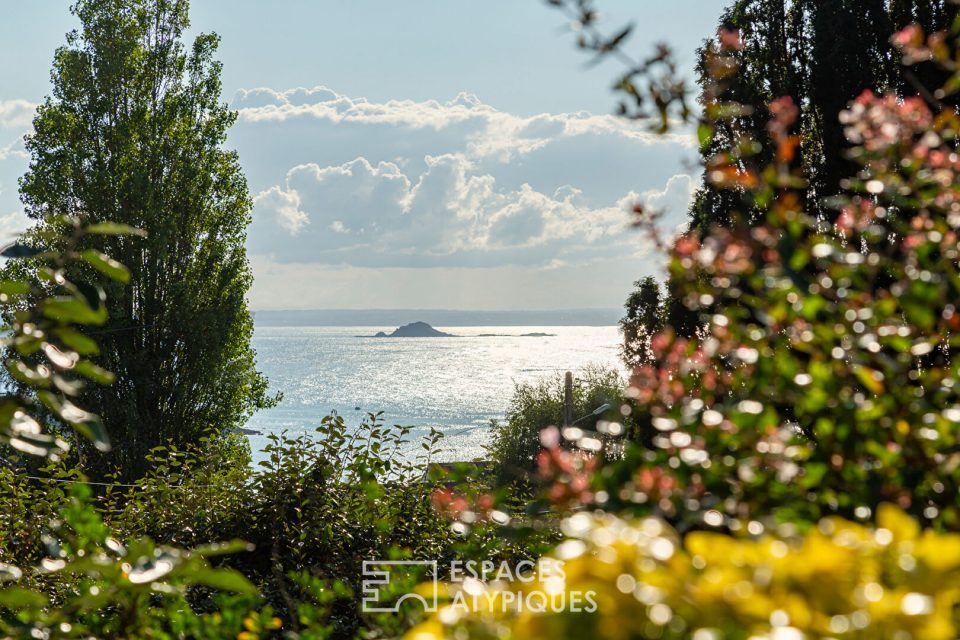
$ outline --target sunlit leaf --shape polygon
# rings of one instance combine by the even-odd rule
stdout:
[[[88,234],[101,235],[126,235],[145,236],[148,234],[143,230],[129,225],[110,222],[103,222],[94,224],[84,227],[83,231]]]
[[[83,252],[81,256],[86,262],[105,275],[112,279],[127,284],[130,279],[130,272],[125,266],[107,255],[92,249]]]
[[[107,320],[107,313],[105,308],[93,310],[85,301],[72,297],[59,297],[47,299],[42,305],[44,315],[51,319],[66,323],[71,323],[91,325],[101,325]]]

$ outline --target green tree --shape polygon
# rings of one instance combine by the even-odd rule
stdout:
[[[620,321],[620,328],[623,335],[623,342],[621,346],[621,358],[630,369],[651,361],[650,337],[662,330],[664,324],[666,305],[659,283],[654,277],[648,276],[634,283],[634,288],[624,305],[626,313]]]
[[[126,478],[144,472],[146,451],[165,442],[193,443],[204,433],[219,433],[242,424],[254,410],[268,405],[267,382],[255,369],[255,354],[250,345],[252,319],[245,298],[252,280],[244,245],[252,204],[236,153],[223,148],[228,130],[237,117],[221,100],[221,65],[214,57],[219,38],[211,33],[198,36],[187,51],[181,37],[189,24],[187,0],[79,0],[72,9],[83,26],[67,35],[67,44],[56,51],[52,73],[53,92],[38,109],[33,132],[25,141],[32,162],[21,182],[22,199],[39,232],[53,225],[52,213],[82,217],[90,222],[112,221],[142,228],[148,236],[98,236],[86,241],[85,247],[111,255],[130,269],[130,286],[107,285],[110,317],[96,337],[101,346],[98,364],[116,373],[116,383],[110,389],[90,388],[81,397],[84,406],[101,415],[115,447],[109,457],[98,459],[95,475],[118,465]]]
[[[801,108],[796,128],[801,135],[799,158],[809,185],[800,192],[809,211],[831,221],[836,214],[826,201],[842,191],[842,181],[855,173],[857,167],[848,159],[850,148],[839,120],[840,111],[865,90],[880,92],[891,90],[902,96],[920,95],[934,99],[923,87],[941,86],[947,78],[942,69],[930,63],[906,70],[900,65],[901,55],[890,43],[891,34],[916,20],[926,31],[949,30],[959,8],[947,0],[735,0],[721,15],[720,28],[740,32],[741,44],[736,56],[738,73],[726,80],[722,96],[715,93],[712,78],[716,70],[708,68],[709,42],[701,51],[699,85],[704,89],[699,102],[705,109],[722,101],[743,107],[737,116],[718,122],[713,134],[702,140],[701,153],[706,162],[724,150],[736,149],[745,139],[758,143],[762,162],[773,161],[766,124],[772,115],[767,106],[776,98],[788,96]],[[747,213],[757,221],[763,206],[751,208],[743,190],[720,189],[705,180],[691,208],[692,228],[705,230],[712,225],[729,226],[733,212]]]

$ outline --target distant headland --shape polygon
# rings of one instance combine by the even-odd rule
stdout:
[[[401,326],[389,334],[381,331],[374,335],[375,338],[395,338],[418,337],[455,337],[451,334],[447,333],[435,329],[425,322],[420,321]]]
[[[408,338],[413,337],[417,338],[452,337],[463,337],[447,333],[436,329],[426,322],[419,321],[401,326],[390,333],[381,331],[372,336],[357,336],[360,337],[389,338]],[[554,337],[554,334],[539,332],[534,332],[523,334],[496,334],[492,333],[480,334],[474,337]]]

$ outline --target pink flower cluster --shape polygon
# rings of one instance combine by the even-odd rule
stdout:
[[[863,146],[868,152],[884,152],[894,145],[912,145],[919,134],[929,129],[933,123],[932,113],[924,101],[918,97],[901,99],[892,94],[878,96],[868,89],[852,103],[849,109],[841,113],[840,118],[841,122],[846,125],[845,133],[849,142]]]
[[[491,494],[481,494],[471,499],[456,492],[451,488],[444,488],[434,491],[431,497],[432,504],[436,510],[452,520],[468,521],[472,523],[489,521],[497,502]]]
[[[597,467],[597,458],[586,452],[578,450],[567,450],[556,445],[546,448],[537,455],[538,477],[548,485],[546,496],[554,506],[562,510],[577,505],[589,504],[594,497],[590,487],[593,473]]]

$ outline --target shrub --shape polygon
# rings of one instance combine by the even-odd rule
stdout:
[[[409,437],[410,428],[384,425],[381,414],[370,414],[358,425],[348,425],[341,416],[326,416],[312,433],[270,435],[265,458],[255,469],[246,464],[225,467],[207,455],[208,444],[182,449],[172,445],[157,447],[150,453],[150,473],[128,487],[112,487],[101,497],[110,527],[126,536],[145,536],[186,547],[208,544],[240,533],[255,551],[219,559],[218,563],[247,575],[290,632],[317,633],[310,625],[331,625],[342,638],[361,628],[391,627],[400,634],[407,624],[403,619],[389,623],[360,616],[362,561],[383,558],[450,558],[459,539],[431,505],[432,486],[422,481],[424,468],[439,446],[440,434],[434,431],[416,442]],[[420,460],[411,459],[410,449],[420,450]]]
[[[960,197],[956,143],[960,117],[936,98],[956,93],[957,77],[942,89],[923,92],[926,99],[864,93],[841,116],[859,171],[843,183],[844,193],[826,203],[837,210],[835,226],[802,210],[808,183],[797,154],[801,140],[795,130],[799,106],[787,97],[770,103],[769,149],[749,137],[733,140],[706,163],[706,177],[714,187],[730,190],[744,206],[729,212],[729,224],[680,236],[670,252],[671,295],[699,320],[697,332],[664,331],[652,339],[653,360],[636,368],[628,390],[641,441],[612,463],[601,460],[588,490],[557,493],[565,509],[573,498],[584,511],[567,519],[556,557],[567,561],[565,582],[545,579],[513,590],[597,591],[598,613],[491,612],[489,605],[467,613],[449,607],[409,637],[526,637],[781,638],[832,637],[955,638],[960,630],[957,613],[960,536],[945,531],[960,529],[958,430],[960,419],[957,298],[960,293]],[[703,64],[715,74],[706,92],[700,142],[711,141],[721,122],[748,114],[743,105],[723,101],[724,79],[735,73],[740,34],[726,31]],[[908,63],[937,61],[956,72],[946,33],[927,36],[914,26],[893,37]],[[510,588],[470,583],[463,591],[488,594],[499,605]],[[578,480],[577,472],[554,446],[559,481]],[[876,529],[853,523],[876,520]],[[631,521],[631,514],[657,516]]]
[[[487,451],[492,463],[495,482],[499,485],[514,483],[529,484],[538,470],[537,458],[542,449],[540,432],[548,426],[562,426],[564,419],[564,375],[557,376],[532,383],[516,383],[505,422],[493,422],[492,439]],[[597,433],[597,428],[612,421],[629,431],[631,424],[628,418],[625,425],[620,410],[625,401],[624,391],[625,381],[617,371],[595,366],[586,368],[576,376],[573,388],[573,414],[578,426],[587,431]],[[597,415],[592,415],[595,409],[608,404],[608,409]]]
[[[256,589],[236,570],[211,568],[207,558],[247,548],[246,542],[206,546],[190,551],[159,545],[145,538],[122,543],[116,540],[89,503],[90,493],[84,484],[73,484],[57,520],[51,521],[44,536],[46,556],[30,576],[8,565],[0,565],[0,579],[15,580],[18,584],[0,589],[0,633],[18,637],[88,638],[177,637],[234,638],[244,631],[277,629],[281,624],[268,610],[257,611]],[[238,596],[217,598],[220,611],[213,613],[197,612],[186,596],[204,587],[219,591],[233,591]]]
[[[770,517],[803,525],[832,514],[867,521],[881,502],[894,502],[927,525],[960,529],[960,466],[957,455],[960,402],[956,332],[960,322],[954,302],[960,294],[957,239],[960,222],[955,140],[960,120],[953,110],[936,111],[921,99],[864,94],[842,115],[860,172],[845,183],[848,191],[830,202],[840,210],[833,227],[802,211],[799,193],[807,184],[795,157],[799,138],[793,129],[799,108],[787,97],[770,104],[771,165],[761,163],[757,141],[742,140],[707,163],[707,177],[718,186],[736,191],[763,219],[732,211],[729,225],[679,237],[670,254],[672,292],[699,319],[700,331],[688,338],[668,329],[652,338],[654,361],[636,368],[628,390],[642,441],[596,475],[593,505],[608,509],[662,514],[682,528],[700,526],[703,510],[719,510],[729,522]],[[939,38],[926,39],[912,30],[897,37],[915,60],[935,58]],[[716,121],[735,116],[741,106],[717,99],[706,104],[705,136]],[[710,64],[728,73],[740,40],[729,35]]]
[[[256,612],[253,587],[239,572],[211,567],[205,558],[246,548],[246,543],[208,546],[191,551],[157,544],[146,538],[120,543],[89,503],[90,493],[76,469],[67,467],[62,457],[85,435],[102,451],[110,447],[99,417],[73,404],[87,380],[108,384],[113,376],[86,359],[99,351],[96,343],[77,328],[106,321],[105,294],[101,286],[67,276],[68,268],[82,262],[110,279],[126,282],[127,270],[107,255],[78,248],[82,239],[90,235],[130,235],[134,229],[109,223],[89,224],[83,219],[49,217],[49,228],[2,250],[4,258],[33,258],[40,282],[16,276],[23,271],[15,262],[6,273],[14,278],[0,282],[0,309],[12,324],[3,330],[4,365],[20,386],[3,397],[0,406],[0,439],[9,455],[2,470],[5,537],[0,542],[0,634],[13,637],[65,638],[76,637],[237,637],[245,628],[253,639],[258,631],[279,628],[269,611]],[[187,597],[202,589],[237,592],[239,599],[219,598],[222,611],[212,614],[196,613]],[[14,559],[36,565],[26,572],[9,562]],[[24,455],[52,462],[44,468]],[[26,476],[24,469],[34,470],[46,476]],[[56,248],[38,248],[39,242]]]

